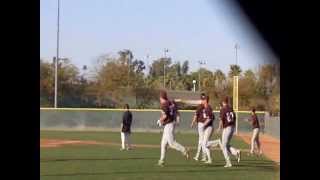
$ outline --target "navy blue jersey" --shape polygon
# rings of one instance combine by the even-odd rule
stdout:
[[[130,134],[131,130],[132,118],[132,113],[130,111],[126,111],[123,113],[122,124],[123,124],[122,128],[122,132],[129,132]]]

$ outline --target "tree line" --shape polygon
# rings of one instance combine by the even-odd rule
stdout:
[[[123,103],[129,103],[135,108],[154,108],[158,106],[157,102],[158,98],[158,90],[164,87],[169,90],[174,91],[192,91],[194,85],[192,80],[196,80],[196,91],[206,92],[215,100],[211,102],[213,107],[218,107],[219,100],[226,96],[232,96],[233,76],[239,76],[239,109],[244,110],[248,110],[253,107],[259,110],[267,110],[273,112],[280,112],[280,69],[279,64],[266,64],[259,66],[256,71],[250,70],[243,71],[239,65],[230,65],[229,73],[225,74],[217,68],[214,72],[204,67],[192,72],[189,69],[189,61],[173,61],[170,57],[154,59],[151,65],[149,65],[149,71],[145,72],[147,66],[143,60],[136,59],[131,51],[126,49],[118,52],[118,56],[102,55],[97,58],[95,62],[89,70],[92,77],[85,76],[69,59],[60,60],[58,64],[58,107],[99,107],[112,108],[121,107]],[[54,96],[54,63],[40,59],[40,104],[44,107],[52,107]],[[88,69],[84,65],[83,70]]]

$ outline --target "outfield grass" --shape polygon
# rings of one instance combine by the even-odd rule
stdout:
[[[212,154],[214,159],[212,165],[205,165],[201,163],[190,160],[185,160],[180,153],[170,149],[167,153],[165,168],[156,166],[158,160],[160,155],[160,149],[156,148],[136,148],[131,151],[119,151],[120,147],[103,145],[67,145],[56,148],[41,148],[40,155],[40,175],[42,180],[58,180],[62,179],[71,180],[86,180],[90,179],[97,180],[103,180],[110,179],[114,180],[135,179],[146,179],[151,180],[164,179],[168,180],[172,179],[182,179],[186,180],[193,179],[202,180],[200,179],[235,180],[266,180],[279,179],[279,166],[275,165],[272,161],[264,157],[250,157],[244,154],[241,162],[238,164],[233,160],[234,167],[227,169],[223,167],[225,163],[221,151],[213,151]],[[40,138],[53,139],[84,140],[93,140],[101,142],[113,142],[120,143],[120,134],[109,132],[82,132],[40,131]],[[133,133],[132,140],[134,144],[146,144],[159,145],[161,137],[160,133]],[[176,138],[179,143],[189,146],[195,146],[197,142],[197,136],[194,134],[177,134]],[[235,137],[231,144],[238,148],[247,149],[250,147],[239,139]],[[195,153],[193,149],[192,156]]]

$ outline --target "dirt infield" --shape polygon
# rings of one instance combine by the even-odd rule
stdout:
[[[261,147],[264,154],[266,156],[272,160],[280,164],[280,140],[277,139],[265,134],[261,134],[260,132],[260,137]],[[240,133],[239,136],[240,137],[247,143],[250,144],[251,142],[251,135],[253,134],[247,133]]]
[[[72,140],[64,140],[48,139],[40,139],[40,148],[46,148],[55,147],[59,147],[63,145],[97,145],[102,144],[102,143],[94,141],[88,141]]]
[[[104,142],[91,141],[75,140],[70,140],[46,139],[40,139],[40,148],[49,148],[60,147],[64,145],[104,145],[115,146],[119,146],[120,148],[121,144],[120,143]],[[132,144],[132,147],[136,147],[153,148],[160,148],[160,145],[156,145],[138,144]]]

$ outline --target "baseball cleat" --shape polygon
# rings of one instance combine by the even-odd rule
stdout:
[[[239,149],[238,155],[237,162],[240,163],[241,157],[241,151]]]
[[[262,150],[261,152],[260,150],[259,155],[262,156],[263,154]]]
[[[124,148],[120,148],[120,151],[124,151],[125,149]]]
[[[210,160],[203,162],[206,164],[212,164],[212,161],[208,161]]]
[[[196,157],[192,158],[196,161],[198,161],[200,160]]]
[[[164,161],[160,160],[158,162],[158,166],[159,166],[163,167],[164,165]]]
[[[227,168],[232,167],[232,164],[230,163],[228,163],[223,167]]]
[[[204,157],[200,160],[203,162],[207,161],[207,157]]]

